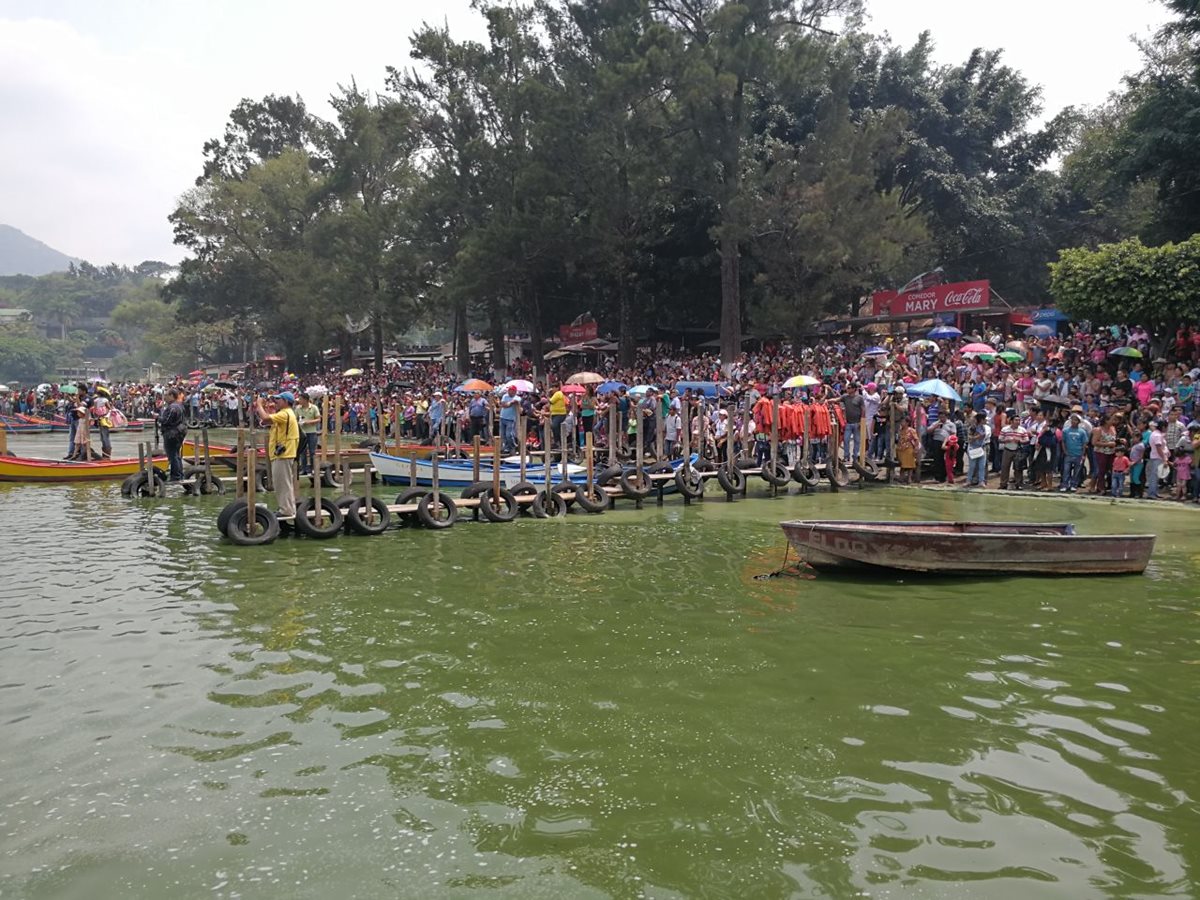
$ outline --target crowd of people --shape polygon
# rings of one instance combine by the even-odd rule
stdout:
[[[777,345],[740,356],[725,373],[717,356],[661,347],[641,350],[633,367],[601,354],[559,359],[536,379],[526,358],[511,363],[504,383],[479,385],[437,363],[406,363],[362,370],[332,368],[298,377],[285,372],[268,380],[231,373],[229,380],[181,378],[168,385],[79,385],[72,397],[51,386],[9,394],[0,400],[8,412],[78,409],[99,397],[131,419],[161,417],[174,397],[186,425],[244,425],[252,414],[265,425],[286,405],[296,419],[295,457],[301,473],[311,471],[323,407],[334,428],[332,397],[340,397],[342,431],[384,441],[469,443],[474,436],[501,439],[505,453],[518,450],[518,422],[529,446],[540,447],[549,432],[551,447],[577,453],[589,434],[601,450],[612,444],[628,458],[640,432],[646,454],[676,457],[684,445],[718,461],[733,453],[763,461],[773,445],[789,466],[804,458],[820,462],[834,454],[859,465],[895,465],[903,482],[931,481],[1010,490],[1077,492],[1200,502],[1200,428],[1195,391],[1200,374],[1200,327],[1182,328],[1172,337],[1156,337],[1139,327],[1061,327],[1062,333],[1016,338],[994,330],[941,340],[837,336],[804,345]],[[932,378],[945,385],[940,397],[919,391]],[[596,374],[585,384],[569,383],[583,369]]]

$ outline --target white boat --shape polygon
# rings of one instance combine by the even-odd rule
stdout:
[[[433,486],[433,465],[431,459],[402,457],[373,451],[369,457],[384,483],[392,485],[409,485],[415,462],[415,481],[418,486]],[[438,459],[438,481],[440,489],[452,490],[465,488],[477,481],[491,481],[493,476],[493,461],[482,457],[479,466],[479,478],[475,480],[473,462],[468,459]],[[512,487],[521,481],[519,458],[510,457],[500,460],[500,482],[506,487]],[[544,464],[526,463],[525,482],[539,486],[544,484]],[[580,484],[586,483],[586,467],[569,463],[566,468],[567,479]],[[563,481],[563,465],[559,462],[552,467],[551,485]],[[593,474],[598,474],[602,467],[596,467]]]

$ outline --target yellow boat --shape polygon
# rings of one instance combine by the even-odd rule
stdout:
[[[77,482],[122,479],[139,471],[140,463],[137,458],[102,459],[89,462],[8,456],[0,456],[0,482]],[[154,460],[156,465],[162,466],[166,464],[166,456],[156,456]]]

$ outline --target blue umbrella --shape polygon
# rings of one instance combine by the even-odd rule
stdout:
[[[726,385],[708,381],[680,381],[675,383],[675,392],[681,396],[687,390],[691,390],[694,394],[698,393],[709,399],[713,399],[730,394],[732,390]]]
[[[1035,324],[1026,328],[1024,332],[1025,336],[1032,337],[1050,337],[1055,333],[1055,329],[1050,326],[1042,324]]]
[[[658,388],[652,385],[642,384],[629,389],[628,393],[633,396],[641,396],[647,393],[651,390],[658,390]]]
[[[601,395],[609,393],[616,393],[623,389],[629,388],[625,383],[618,381],[606,381],[598,386],[597,393]]]
[[[929,379],[910,386],[906,389],[908,394],[920,396],[932,396],[956,402],[963,402],[961,396],[951,385],[940,379]]]
[[[887,355],[889,352],[885,347],[875,346],[866,349],[862,352],[862,356]]]
[[[962,337],[962,331],[952,326],[946,325],[941,325],[933,329],[928,333],[928,337],[932,339],[952,339]]]

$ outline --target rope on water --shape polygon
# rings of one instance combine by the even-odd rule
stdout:
[[[789,567],[788,562],[791,547],[790,542],[785,543],[785,552],[780,568],[775,571],[754,576],[755,580],[767,580],[780,577],[803,577],[804,575],[802,562],[798,560],[795,564]]]

